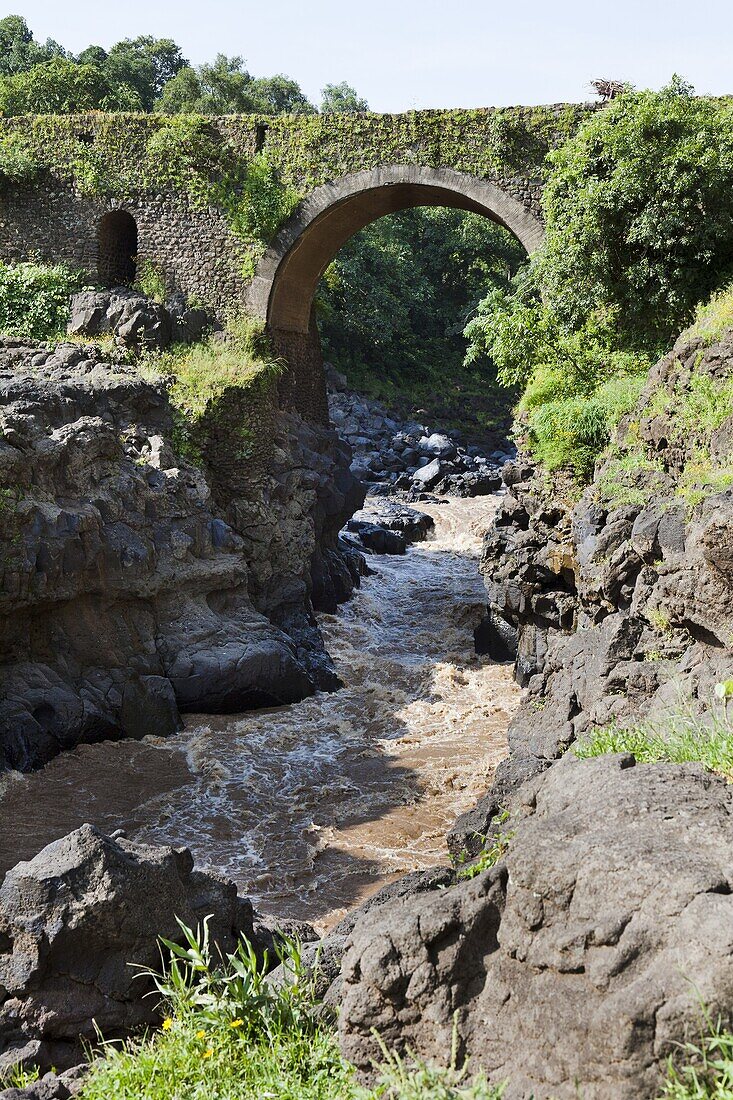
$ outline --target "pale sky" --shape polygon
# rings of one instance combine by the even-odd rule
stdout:
[[[7,0],[6,14],[23,14],[38,39],[53,38],[75,52],[92,43],[107,47],[119,39],[144,34],[174,38],[193,64],[212,59],[217,52],[242,55],[255,77],[282,72],[296,79],[316,103],[323,84],[348,81],[377,111],[399,111],[413,108],[495,106],[592,99],[587,84],[594,76],[629,81],[640,87],[660,87],[675,71],[693,84],[699,93],[733,93],[733,0],[502,0],[310,0],[123,0]]]

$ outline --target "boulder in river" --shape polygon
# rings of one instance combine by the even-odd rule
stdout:
[[[733,790],[699,765],[636,765],[630,754],[583,761],[567,757],[521,788],[511,804],[513,834],[506,855],[495,866],[439,893],[398,899],[365,914],[355,926],[342,968],[343,990],[339,1022],[342,1050],[367,1076],[377,1052],[374,1029],[389,1049],[411,1049],[422,1057],[444,1064],[456,1020],[460,1057],[468,1056],[474,1069],[484,1067],[493,1083],[507,1081],[506,1100],[541,1098],[600,1100],[652,1100],[659,1095],[665,1059],[704,1027],[700,1004],[729,1024],[733,999]]]
[[[388,498],[371,496],[363,508],[354,513],[352,521],[358,523],[363,522],[377,524],[403,536],[407,543],[423,541],[435,525],[433,517],[426,513],[400,504]]]

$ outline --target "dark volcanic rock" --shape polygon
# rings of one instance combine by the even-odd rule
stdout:
[[[145,380],[130,363],[105,357],[97,348],[67,344],[35,349],[17,340],[0,341],[0,580],[0,768],[37,768],[63,749],[82,742],[175,731],[185,710],[225,712],[290,702],[337,682],[312,614],[312,605],[332,609],[352,591],[363,567],[355,550],[339,542],[339,529],[364,499],[364,490],[349,472],[350,451],[331,430],[270,406],[263,408],[254,437],[258,450],[244,462],[231,443],[244,415],[233,391],[228,425],[226,399],[201,440],[202,461],[196,465],[176,451],[173,414],[165,382]]]
[[[402,555],[406,553],[407,544],[404,536],[381,525],[362,519],[353,518],[347,522],[347,530],[356,534],[365,549],[376,554]]]
[[[410,1049],[431,1060],[444,1063],[456,1019],[462,1055],[469,1055],[473,1068],[485,1067],[494,1083],[506,1080],[508,1100],[552,1097],[575,1100],[579,1090],[589,1100],[650,1100],[658,1096],[664,1059],[682,1042],[700,1033],[700,1000],[729,1023],[733,993],[733,836],[730,829],[732,788],[697,765],[634,765],[633,757],[621,756],[582,762],[567,758],[522,788],[511,804],[514,834],[505,857],[493,869],[436,894],[397,900],[363,916],[354,929],[343,967],[343,994],[339,1025],[343,1052],[366,1073],[378,1051],[371,1029],[376,1029],[388,1048]]]
[[[72,296],[70,303],[70,318],[67,330],[70,335],[98,336],[109,333],[115,336],[119,344],[133,349],[148,348],[163,350],[173,343],[195,343],[218,327],[212,316],[203,309],[189,308],[183,295],[174,295],[163,305],[136,290],[122,286],[106,291],[84,290]]]
[[[72,296],[70,304],[70,318],[67,331],[71,335],[82,335],[95,336],[107,333],[115,335],[121,344],[134,348],[155,348],[161,351],[170,345],[173,334],[173,324],[171,315],[165,307],[139,292],[126,287],[118,287],[109,291],[83,291]]]
[[[499,766],[493,790],[451,831],[451,850],[473,849],[503,800],[519,783],[545,769],[575,740],[594,727],[665,721],[674,710],[704,717],[714,703],[714,683],[728,678],[733,664],[733,572],[730,568],[733,522],[733,490],[716,488],[715,462],[728,463],[725,453],[714,457],[716,443],[704,429],[682,428],[675,420],[677,405],[697,377],[717,385],[733,370],[733,336],[730,332],[717,345],[701,346],[699,340],[684,339],[652,369],[637,409],[620,426],[613,454],[604,461],[578,503],[561,477],[538,476],[526,460],[505,464],[503,475],[508,491],[485,538],[482,563],[489,599],[487,618],[481,629],[480,646],[492,655],[505,656],[515,647],[517,679],[528,690],[509,731],[510,761]],[[708,475],[703,464],[701,487],[690,494],[688,482],[707,446],[712,450]],[[667,412],[646,415],[652,401]],[[722,439],[733,421],[730,416],[718,430]],[[656,451],[661,434],[667,442],[661,455]]]
[[[435,524],[431,515],[399,504],[393,500],[371,496],[364,507],[355,513],[352,518],[354,522],[374,523],[402,535],[407,543],[411,543],[425,540]]]
[[[231,951],[242,932],[259,944],[253,928],[254,913],[248,900],[238,898],[235,885],[214,875],[194,870],[190,851],[109,839],[87,824],[8,872],[0,889],[0,1072],[17,1063],[63,1068],[78,1063],[83,1056],[82,1041],[95,1041],[95,1022],[107,1039],[159,1021],[155,997],[145,997],[152,985],[139,977],[134,965],[159,969],[158,935],[180,940],[176,916],[193,928],[211,913],[211,937],[225,951]]]
[[[388,884],[372,895],[358,907],[348,913],[339,923],[318,942],[306,944],[303,953],[303,960],[306,966],[310,967],[315,978],[317,997],[332,1007],[337,1006],[340,1000],[342,987],[341,966],[351,933],[361,918],[396,900],[439,891],[456,883],[456,873],[453,868],[439,866],[428,870],[410,873]],[[279,980],[279,967],[272,974],[273,981]],[[282,928],[283,933],[287,934],[287,928]]]
[[[440,492],[463,497],[482,495],[496,491],[501,483],[498,469],[491,467],[490,462],[504,459],[506,453],[493,451],[491,461],[478,446],[464,447],[460,432],[454,430],[449,433],[432,430],[419,422],[398,423],[382,405],[348,389],[345,377],[326,363],[329,408],[331,419],[340,436],[354,448],[354,460],[351,467],[353,475],[369,486],[372,495],[379,490],[387,493],[397,490],[414,493],[437,486]]]

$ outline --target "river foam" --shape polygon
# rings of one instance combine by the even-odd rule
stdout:
[[[82,746],[52,762],[41,772],[6,780],[0,791],[0,872],[87,819],[105,829],[124,828],[133,839],[190,846],[199,865],[228,874],[264,911],[311,920],[324,929],[389,878],[446,860],[445,835],[455,818],[485,791],[497,763],[506,755],[506,730],[519,696],[509,668],[474,654],[472,634],[484,611],[485,592],[478,570],[479,540],[497,505],[493,497],[424,506],[437,521],[432,539],[412,547],[405,557],[369,558],[373,571],[354,598],[335,615],[321,617],[320,624],[344,688],[288,706],[233,716],[190,716],[181,735],[165,740]]]

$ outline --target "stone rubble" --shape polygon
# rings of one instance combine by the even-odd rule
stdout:
[[[401,491],[417,501],[421,492],[429,491],[463,497],[471,497],[493,493],[501,487],[501,465],[512,457],[513,450],[484,453],[479,446],[465,446],[459,433],[448,434],[432,430],[425,424],[412,421],[402,424],[389,415],[383,406],[347,389],[346,378],[327,363],[328,402],[331,420],[339,434],[353,449],[352,473],[373,491]]]

